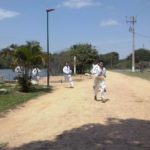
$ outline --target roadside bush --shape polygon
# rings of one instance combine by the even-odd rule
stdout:
[[[31,81],[28,77],[27,75],[23,75],[23,76],[18,77],[19,91],[24,92],[29,92],[31,88]]]

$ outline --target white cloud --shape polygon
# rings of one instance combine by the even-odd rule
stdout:
[[[71,8],[80,8],[90,6],[94,6],[101,5],[101,3],[95,0],[66,0],[59,5],[59,6]]]
[[[1,8],[0,9],[0,20],[2,20],[6,18],[11,18],[16,16],[20,14],[18,13],[13,11],[5,10]]]
[[[111,19],[108,20],[105,20],[101,21],[100,26],[107,27],[105,26],[109,27],[112,26],[116,26],[120,24],[115,20]]]

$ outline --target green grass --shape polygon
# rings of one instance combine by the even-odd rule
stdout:
[[[120,73],[121,73],[135,77],[137,77],[148,80],[150,81],[150,71],[145,70],[144,72],[134,72],[122,70],[123,71],[116,71]]]
[[[1,94],[0,97],[0,112],[4,112],[12,108],[14,108],[20,104],[32,99],[33,98],[34,98],[47,92],[50,92],[50,89],[44,88],[42,86],[38,86],[32,87],[32,88],[31,92],[25,93],[19,92],[14,89],[16,88],[12,88],[15,86],[11,87],[11,86],[8,87],[7,84],[5,84],[0,87],[2,88],[6,88],[6,89],[8,88],[8,93],[4,94]]]

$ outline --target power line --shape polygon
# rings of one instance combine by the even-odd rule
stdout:
[[[150,38],[150,36],[139,33],[135,32],[136,35],[147,38]]]

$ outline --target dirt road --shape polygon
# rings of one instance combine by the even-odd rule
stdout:
[[[34,99],[11,111],[4,117],[0,119],[0,143],[7,143],[8,149],[21,150],[94,150],[134,150],[150,150],[150,83],[149,81],[134,77],[130,77],[122,74],[112,72],[108,72],[106,81],[107,85],[107,97],[109,100],[105,102],[99,101],[95,101],[93,98],[93,93],[92,86],[93,80],[88,77],[82,77],[82,81],[76,80],[75,84],[75,88],[67,88],[65,84],[57,83],[52,83],[53,88],[52,92]],[[58,80],[62,78],[60,76],[59,79],[55,78],[51,80]],[[41,82],[46,83],[45,78]]]

